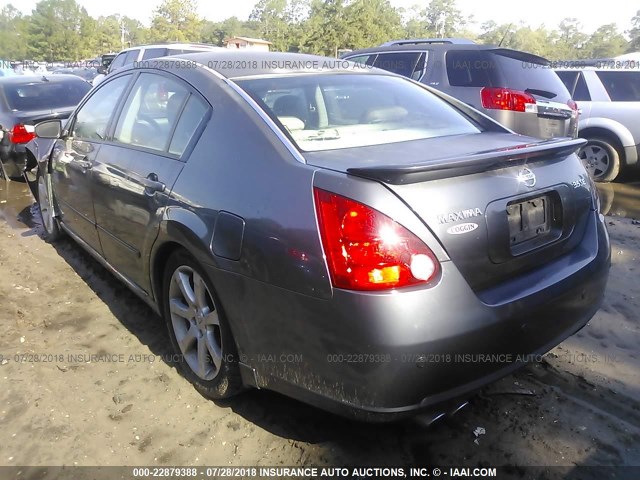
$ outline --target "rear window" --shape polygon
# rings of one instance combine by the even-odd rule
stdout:
[[[426,90],[402,78],[380,75],[325,74],[241,80],[236,82],[253,97],[302,151],[314,151],[377,145],[445,136],[480,133],[479,128],[452,106]]]
[[[567,89],[555,72],[546,65],[539,64],[534,57],[528,58],[526,54],[520,54],[520,58],[515,58],[507,55],[507,51],[503,54],[492,51],[472,50],[448,51],[446,57],[446,67],[450,85],[465,87],[500,87],[523,91],[530,90],[536,90],[532,94],[537,97],[556,102],[565,103],[571,98]],[[513,52],[514,57],[520,52]]]
[[[84,96],[90,90],[91,85],[82,80],[78,79],[77,81],[72,80],[61,82],[55,81],[21,84],[17,85],[9,84],[4,84],[4,92],[9,108],[14,111],[30,111],[54,109],[65,107],[72,107],[77,105]]]
[[[620,101],[625,102],[640,101],[640,72],[632,71],[598,71],[597,74],[612,101]]]

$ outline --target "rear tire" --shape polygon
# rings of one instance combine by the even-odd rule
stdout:
[[[39,169],[37,176],[37,200],[43,227],[45,240],[50,243],[57,241],[62,235],[58,220],[54,217],[54,213],[51,206],[54,202],[53,201],[52,194],[49,189],[49,185],[47,179],[47,174],[43,174]]]
[[[205,397],[216,400],[228,398],[240,393],[244,389],[239,369],[237,349],[232,334],[212,285],[202,268],[192,256],[183,250],[179,250],[169,257],[165,270],[163,284],[162,309],[171,342],[183,375]]]
[[[598,182],[610,182],[614,180],[619,176],[622,166],[621,157],[622,155],[617,146],[610,139],[603,137],[594,137],[589,139],[587,144],[580,150],[579,155],[590,175]]]

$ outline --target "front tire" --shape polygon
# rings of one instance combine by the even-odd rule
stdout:
[[[610,182],[616,179],[620,173],[621,169],[621,153],[612,141],[606,138],[600,137],[594,137],[589,139],[587,144],[580,150],[579,155],[590,175],[598,182]]]
[[[53,203],[46,174],[43,174],[39,169],[37,177],[37,197],[38,205],[43,227],[45,240],[50,243],[57,241],[62,235],[62,233],[57,220],[51,207]]]
[[[172,346],[178,357],[178,361],[184,377],[188,379],[203,396],[215,400],[228,398],[240,393],[243,389],[238,362],[237,349],[231,332],[211,283],[195,259],[185,251],[180,250],[171,255],[166,266],[163,284],[163,312]]]

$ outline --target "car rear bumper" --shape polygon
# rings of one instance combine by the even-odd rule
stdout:
[[[570,253],[544,266],[488,291],[473,292],[452,263],[444,261],[441,282],[433,288],[381,294],[335,290],[332,300],[322,301],[266,288],[254,300],[265,308],[265,296],[273,297],[269,324],[247,323],[234,329],[247,383],[277,391],[336,413],[367,421],[388,421],[424,411],[433,412],[446,411],[480,388],[515,370],[548,351],[585,325],[599,308],[604,294],[610,263],[610,245],[603,218],[594,211],[581,244]],[[224,299],[234,282],[227,282],[220,290]]]
[[[482,108],[481,111],[506,127],[520,134],[543,139],[547,139],[561,137],[577,138],[577,127],[578,123],[576,117],[566,118],[559,117],[557,118],[549,117],[530,112],[518,112],[502,110],[486,109]]]

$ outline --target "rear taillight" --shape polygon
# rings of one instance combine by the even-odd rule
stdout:
[[[337,288],[356,290],[381,290],[428,283],[436,279],[440,270],[439,263],[430,249],[418,238],[404,227],[385,215],[365,205],[348,198],[314,187],[315,202],[321,237],[333,285]]]
[[[579,111],[578,110],[578,106],[576,102],[572,99],[571,99],[567,101],[567,105],[575,112]]]
[[[13,128],[9,133],[9,138],[12,143],[17,144],[25,144],[35,138],[35,130],[34,126],[30,125],[16,124]]]
[[[481,91],[481,100],[483,108],[492,109],[505,110],[521,112],[532,112],[537,113],[537,106],[535,98],[531,95],[525,92],[503,88],[484,87]]]

